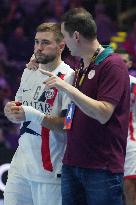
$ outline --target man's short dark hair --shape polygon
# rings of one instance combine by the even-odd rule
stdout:
[[[36,30],[36,32],[53,32],[55,36],[56,42],[59,43],[63,40],[64,37],[63,36],[61,32],[61,24],[52,22],[48,23],[43,23],[38,26]]]
[[[83,37],[89,40],[92,40],[96,38],[97,36],[97,29],[95,21],[94,21],[92,16],[86,9],[82,8],[74,8],[72,9],[71,9],[62,16],[62,22],[64,22],[64,26],[65,30],[70,34],[71,37],[73,35],[74,31],[78,31]]]

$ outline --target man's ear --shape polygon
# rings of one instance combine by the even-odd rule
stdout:
[[[129,68],[131,68],[133,64],[133,63],[130,59],[128,63]]]
[[[73,38],[77,41],[75,42],[79,42],[80,38],[80,33],[77,31],[76,30],[73,34]]]
[[[61,41],[59,45],[59,47],[62,53],[63,49],[64,51],[65,46],[65,42],[63,41]]]

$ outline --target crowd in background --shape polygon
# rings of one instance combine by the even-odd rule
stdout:
[[[70,8],[75,7],[83,6],[91,12],[95,19],[98,29],[98,38],[102,44],[110,44],[112,36],[116,35],[117,32],[121,30],[118,23],[118,19],[114,12],[110,12],[111,8],[106,5],[93,0],[37,0],[1,0],[0,9],[0,142],[5,140],[8,147],[10,147],[15,150],[17,146],[17,140],[19,136],[19,130],[18,125],[13,124],[8,121],[5,117],[3,111],[4,106],[6,102],[10,100],[14,100],[14,97],[20,82],[20,78],[25,67],[33,53],[33,41],[35,33],[35,29],[40,23],[52,21],[59,22],[63,13]],[[134,75],[136,75],[135,69],[136,57],[136,21],[132,21],[131,25],[125,26],[126,37],[123,43],[120,45],[129,52],[133,59],[134,64],[133,65]],[[71,56],[67,48],[63,51],[63,60],[72,67],[74,68],[79,64],[79,59],[76,59]]]

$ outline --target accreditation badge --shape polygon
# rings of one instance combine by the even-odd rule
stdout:
[[[64,120],[64,129],[70,129],[71,127],[74,114],[75,110],[75,105],[72,101],[68,106],[68,108],[66,116]]]

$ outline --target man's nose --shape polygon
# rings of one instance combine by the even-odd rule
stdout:
[[[37,50],[41,50],[39,51],[43,50],[43,46],[40,42],[37,46]]]

